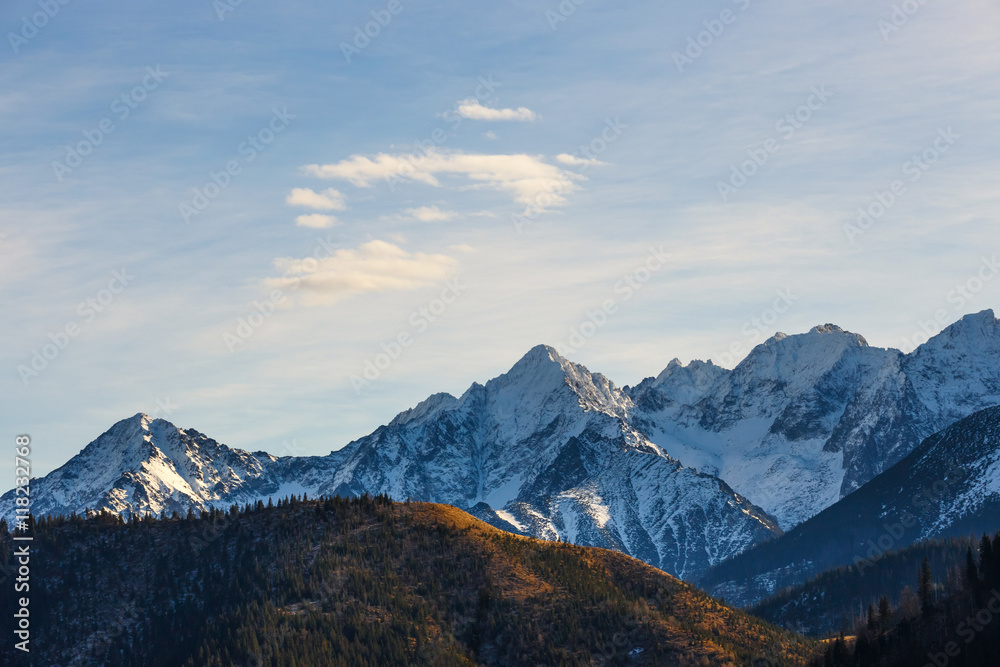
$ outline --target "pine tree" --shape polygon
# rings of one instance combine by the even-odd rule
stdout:
[[[881,635],[888,631],[890,625],[892,613],[891,605],[887,596],[882,595],[879,602],[878,613],[878,630]]]
[[[994,563],[995,555],[990,538],[984,533],[980,543],[979,551],[980,561],[980,570],[983,574],[985,579],[989,579],[991,574],[994,570]],[[993,583],[987,580],[986,584]]]
[[[965,574],[965,584],[970,597],[977,605],[980,594],[980,577],[978,568],[971,547],[968,547],[966,555]]]
[[[925,557],[920,568],[918,582],[918,595],[920,600],[922,613],[926,616],[930,615],[933,608],[932,590],[933,586],[933,582],[929,558]]]
[[[981,573],[981,578],[989,581],[988,588],[992,589],[1000,584],[1000,554],[1000,531],[994,537],[991,551],[993,555],[993,564],[992,572],[988,573]]]

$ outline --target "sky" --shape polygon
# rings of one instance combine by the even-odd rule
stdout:
[[[178,3],[9,0],[0,9],[0,180],[0,428],[12,447],[18,433],[33,437],[32,475],[54,470],[117,421],[143,411],[198,430],[230,446],[282,455],[325,454],[361,437],[437,391],[455,394],[504,372],[534,345],[545,343],[623,386],[657,374],[672,360],[709,359],[730,368],[775,331],[795,334],[828,322],[861,334],[873,345],[909,349],[948,323],[998,304],[1000,172],[1000,6],[993,2],[724,0],[700,3],[563,0],[489,2],[184,0]],[[14,476],[12,454],[0,457],[0,475]]]

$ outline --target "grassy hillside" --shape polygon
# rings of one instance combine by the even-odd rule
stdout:
[[[469,665],[800,665],[815,649],[814,643],[728,607],[668,575],[620,553],[508,535],[449,506],[393,503],[386,499],[335,500],[294,501],[196,517],[121,522],[115,517],[57,519],[37,525],[32,564],[33,664],[90,665],[306,666]],[[3,655],[13,655],[6,635]]]

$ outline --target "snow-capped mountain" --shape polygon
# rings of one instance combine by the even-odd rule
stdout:
[[[802,582],[825,569],[852,565],[862,575],[883,552],[898,550],[920,540],[936,537],[991,533],[1000,528],[1000,405],[975,413],[927,439],[901,461],[858,490],[776,540],[758,546],[709,571],[700,582],[711,591],[741,605],[752,604],[791,584]]]
[[[253,454],[223,445],[193,429],[182,430],[164,420],[138,414],[114,425],[64,465],[43,478],[31,481],[32,512],[38,516],[50,514],[59,515],[104,509],[123,515],[172,512],[186,513],[188,509],[201,510],[214,506],[223,507],[271,496],[279,497],[299,488],[296,483],[283,483],[298,471],[305,480],[320,474],[325,480],[339,459],[339,453],[326,457],[276,458],[262,452]],[[1,514],[9,519],[13,513],[13,491],[0,497]]]
[[[909,355],[890,349],[871,348],[862,337],[830,324],[816,327],[806,334],[789,336],[779,333],[754,349],[732,372],[697,361],[685,368],[673,363],[662,374],[626,391],[638,408],[632,413],[633,423],[654,443],[686,465],[720,477],[740,493],[778,519],[783,529],[790,529],[856,489],[907,455],[920,441],[972,412],[1000,403],[1000,323],[990,310],[964,317]]]
[[[633,401],[605,377],[563,359],[551,348],[538,345],[505,374],[483,385],[473,384],[460,399],[441,393],[398,415],[390,424],[326,457],[276,459],[264,453],[253,454],[223,446],[202,435],[141,414],[118,423],[62,467],[32,485],[36,514],[105,509],[124,514],[222,507],[292,493],[359,495],[365,493],[451,504],[509,530],[542,537],[608,547],[629,553],[672,573],[690,577],[762,540],[781,533],[773,520],[718,479],[686,467],[667,456],[628,423]],[[10,514],[11,493],[0,499],[5,514]]]
[[[351,446],[351,451],[331,481],[317,490],[321,494],[387,493],[394,498],[411,498],[455,505],[500,526],[540,537],[619,549],[679,576],[692,575],[758,541],[780,533],[772,519],[717,478],[688,468],[666,455],[628,422],[633,401],[605,377],[564,359],[548,346],[536,346],[507,373],[484,384],[474,384],[459,398],[437,394]]]
[[[296,493],[356,495],[366,493],[452,504],[507,530],[618,549],[687,578],[819,513],[909,454],[921,440],[967,415],[1000,402],[1000,324],[990,310],[964,318],[910,354],[869,346],[863,337],[828,324],[799,335],[777,334],[757,347],[732,371],[698,360],[685,366],[675,359],[662,372],[631,388],[618,388],[605,377],[567,360],[545,345],[532,349],[506,373],[484,384],[474,384],[460,397],[437,393],[368,435],[325,457],[278,457],[228,448],[201,434],[140,415],[119,423],[59,469],[33,484],[34,510],[43,514],[106,508],[120,513],[198,509]],[[12,495],[0,497],[0,512],[11,515]]]

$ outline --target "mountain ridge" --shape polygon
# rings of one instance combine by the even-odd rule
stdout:
[[[562,357],[549,345],[534,346],[505,373],[482,384],[474,381],[462,395],[434,394],[363,437],[324,457],[281,457],[229,448],[196,431],[139,415],[131,436],[144,455],[125,465],[111,454],[98,461],[107,474],[98,476],[87,457],[89,448],[123,446],[123,419],[64,466],[34,483],[38,512],[66,513],[104,507],[118,513],[187,511],[301,493],[354,496],[370,493],[452,504],[498,526],[549,539],[564,539],[621,550],[674,574],[691,577],[818,514],[910,453],[922,439],[1000,397],[1000,326],[990,310],[966,316],[910,354],[871,347],[863,337],[831,324],[818,325],[805,334],[777,334],[759,345],[732,371],[701,360],[684,365],[674,358],[661,372],[632,387],[617,387],[610,379]],[[11,493],[0,496],[0,512],[10,515]]]

